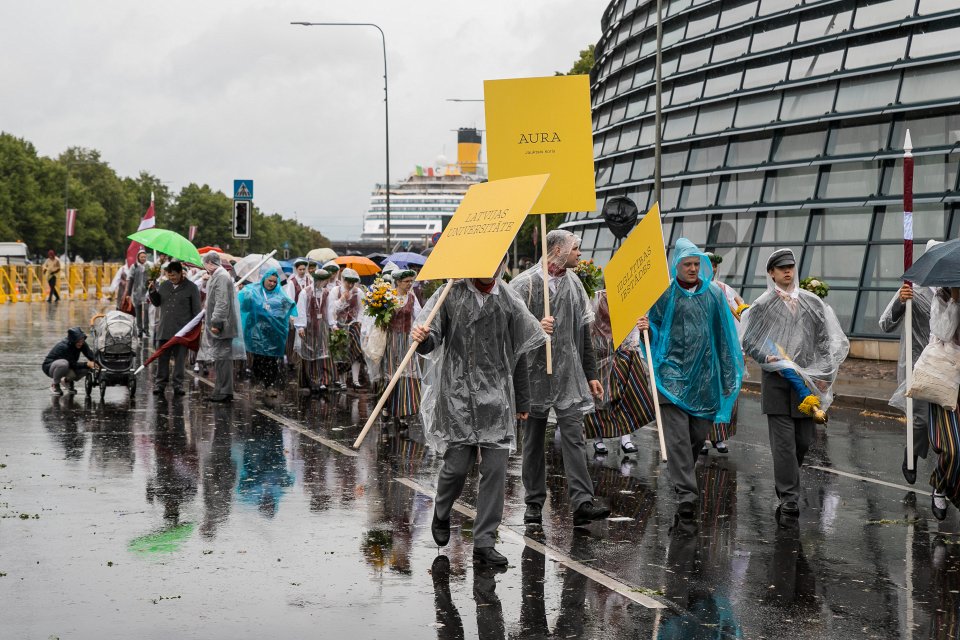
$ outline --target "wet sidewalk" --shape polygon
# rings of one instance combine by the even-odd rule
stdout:
[[[415,426],[403,434],[384,424],[374,429],[358,452],[349,449],[376,398],[364,392],[338,394],[328,399],[297,395],[292,388],[268,406],[243,381],[237,401],[227,407],[206,402],[209,386],[194,379],[187,397],[152,396],[148,376],[131,399],[125,387],[108,387],[104,401],[79,395],[52,399],[38,362],[69,325],[88,323],[92,304],[0,306],[0,391],[4,418],[0,436],[0,638],[463,638],[946,638],[959,623],[960,551],[957,511],[940,524],[930,516],[925,478],[932,463],[925,462],[913,494],[898,473],[904,426],[875,413],[837,407],[827,429],[819,428],[801,478],[804,486],[799,522],[777,525],[767,429],[753,390],[742,395],[739,428],[726,457],[712,451],[698,466],[702,502],[694,526],[677,526],[676,501],[651,428],[635,434],[639,455],[588,456],[596,494],[614,510],[611,519],[574,531],[558,449],[548,446],[548,495],[542,536],[524,528],[519,455],[510,459],[504,521],[498,546],[511,562],[505,573],[476,570],[471,560],[471,532],[476,480],[470,479],[454,517],[451,542],[440,561],[429,528],[438,462]]]

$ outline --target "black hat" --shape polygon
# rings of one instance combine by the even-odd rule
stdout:
[[[766,268],[768,272],[776,267],[792,266],[796,265],[796,260],[793,251],[790,249],[784,248],[786,249],[777,249],[770,255],[767,261]]]

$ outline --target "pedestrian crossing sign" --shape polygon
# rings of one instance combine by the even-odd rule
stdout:
[[[253,179],[237,179],[239,180],[234,180],[233,199],[236,200],[253,200]]]

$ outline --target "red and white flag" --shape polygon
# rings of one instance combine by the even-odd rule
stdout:
[[[197,230],[197,226],[192,224],[189,228],[188,239],[192,242],[194,239]]]
[[[66,234],[69,238],[74,236],[75,225],[77,212],[77,209],[66,209]]]
[[[154,196],[152,192],[150,204],[139,225],[137,231],[141,231],[147,229],[155,227],[155,219]],[[139,243],[132,241],[129,246],[126,253],[126,265],[129,266],[135,262],[138,254],[144,247]]]
[[[204,311],[202,311],[196,316],[171,338],[165,342],[144,362],[142,366],[146,367],[162,354],[174,345],[183,345],[191,350],[195,351],[199,350]]]

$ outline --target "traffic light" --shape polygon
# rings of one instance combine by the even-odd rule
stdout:
[[[251,202],[247,200],[236,200],[233,204],[232,234],[234,238],[243,239],[249,239],[251,236]]]

